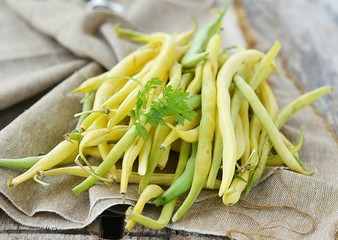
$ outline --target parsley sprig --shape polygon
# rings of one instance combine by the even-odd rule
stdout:
[[[196,112],[189,106],[188,101],[189,97],[189,93],[183,92],[180,88],[175,89],[170,85],[165,86],[162,91],[160,95],[153,100],[147,108],[148,103],[147,100],[151,90],[156,88],[163,84],[161,79],[155,77],[148,81],[138,93],[135,108],[135,116],[137,120],[135,124],[137,134],[142,138],[146,140],[148,139],[148,135],[147,131],[145,127],[145,121],[156,127],[159,124],[166,124],[165,117],[174,115],[175,119],[178,124],[183,125],[185,119],[191,121],[194,116],[196,116]]]

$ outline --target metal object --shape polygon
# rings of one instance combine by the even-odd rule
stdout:
[[[107,0],[90,0],[86,5],[86,10],[89,12],[97,9],[104,10],[108,10],[116,13],[120,15],[122,15],[126,12],[125,11],[124,7],[120,4],[113,1]]]

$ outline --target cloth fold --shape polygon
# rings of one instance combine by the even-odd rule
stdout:
[[[110,68],[119,60],[135,49],[136,45],[117,37],[113,32],[114,24],[119,22],[138,30],[148,32],[163,31],[170,32],[187,30],[193,26],[191,15],[197,16],[200,24],[207,22],[214,17],[208,12],[214,7],[222,7],[222,3],[217,1],[207,9],[198,7],[190,8],[174,1],[138,0],[125,2],[126,13],[123,17],[106,11],[85,13],[85,1],[67,1],[51,0],[45,1],[27,0],[25,1],[6,1],[7,7],[0,9],[0,24],[8,29],[9,35],[5,38],[1,38],[0,42],[10,46],[4,49],[0,43],[0,72],[0,108],[5,109],[46,89],[57,84],[57,86],[7,126],[0,131],[0,157],[13,158],[35,155],[47,152],[62,140],[62,136],[74,128],[76,120],[73,116],[80,111],[80,100],[83,95],[70,93],[86,78],[97,75]],[[312,178],[284,170],[269,170],[259,185],[255,187],[248,196],[243,196],[243,203],[225,207],[216,192],[204,190],[183,220],[168,225],[173,229],[224,236],[230,234],[237,239],[246,239],[244,235],[256,238],[265,234],[284,239],[334,239],[338,220],[337,160],[338,147],[334,138],[327,130],[321,119],[310,106],[291,119],[283,129],[284,134],[293,141],[297,140],[300,128],[304,129],[304,142],[300,155],[309,170],[316,171]],[[30,180],[12,189],[7,187],[8,178],[18,175],[22,171],[0,168],[0,206],[11,218],[24,225],[52,229],[71,229],[85,227],[107,209],[123,203],[119,193],[118,185],[97,184],[81,195],[75,196],[71,190],[83,179],[67,176],[45,178],[51,184],[45,188]],[[271,83],[281,107],[301,94],[281,69],[279,76],[271,79]],[[231,3],[229,11],[224,20],[224,41],[227,46],[235,44],[244,46],[245,42],[237,24],[237,17]],[[138,196],[137,185],[130,185],[125,203],[134,204]],[[160,210],[152,205],[146,205],[145,214],[156,217]],[[13,34],[27,39],[27,45],[20,40],[11,41]],[[23,70],[20,74],[14,69],[18,67]],[[4,21],[4,15],[9,16],[9,21]],[[23,31],[14,32],[18,28]]]

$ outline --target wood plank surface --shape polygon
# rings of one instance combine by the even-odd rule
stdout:
[[[99,219],[95,221],[91,224],[85,228],[81,229],[65,230],[50,230],[28,227],[20,224],[11,219],[4,211],[0,209],[0,239],[4,239],[8,240],[13,239],[30,239],[35,240],[44,239],[59,240],[57,239],[84,240],[90,240],[97,239],[97,236],[100,236],[101,227]]]

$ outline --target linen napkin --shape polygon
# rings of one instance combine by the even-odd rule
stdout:
[[[58,84],[31,107],[25,111],[0,132],[0,157],[23,157],[47,152],[62,140],[63,134],[72,130],[75,124],[74,113],[79,112],[81,95],[75,95],[70,92],[87,78],[98,74],[110,68],[136,46],[115,36],[113,29],[115,23],[119,22],[144,32],[166,31],[171,32],[186,30],[193,26],[191,15],[197,16],[200,24],[207,22],[213,17],[209,11],[214,7],[222,7],[223,3],[219,1],[203,4],[186,5],[179,1],[159,1],[153,0],[121,2],[126,12],[122,15],[106,11],[85,12],[85,1],[52,1],[25,0],[27,1],[7,1],[0,15],[11,17],[8,21],[0,17],[0,24],[8,30],[7,38],[1,38],[0,42],[6,44],[7,48],[0,48],[1,54],[0,67],[5,70],[0,72],[0,100],[3,109],[8,109],[14,104],[37,94]],[[338,152],[336,139],[326,129],[321,118],[311,107],[307,107],[289,121],[282,130],[292,141],[296,142],[301,127],[304,131],[304,142],[300,155],[309,170],[315,171],[315,175],[311,177],[301,175],[284,169],[267,171],[265,178],[248,196],[244,196],[239,204],[230,207],[223,205],[216,192],[204,190],[186,216],[176,223],[170,223],[168,227],[173,229],[224,236],[231,236],[237,239],[272,237],[283,239],[333,239],[337,230],[338,214],[337,162],[336,157]],[[0,168],[0,206],[11,218],[24,225],[52,229],[66,229],[81,228],[89,224],[105,210],[122,203],[118,185],[97,184],[88,191],[76,197],[71,191],[82,179],[67,176],[45,178],[51,185],[43,187],[32,181],[27,182],[12,189],[7,187],[8,178],[18,175],[21,171]],[[280,67],[280,75],[270,80],[281,107],[301,94]],[[236,13],[231,3],[230,8],[224,20],[224,44],[230,45],[235,44],[244,46],[245,42],[238,26]],[[130,185],[125,203],[134,205],[138,196],[137,186]],[[158,216],[160,209],[148,204],[144,214],[154,217]],[[17,34],[28,41],[19,42]]]

